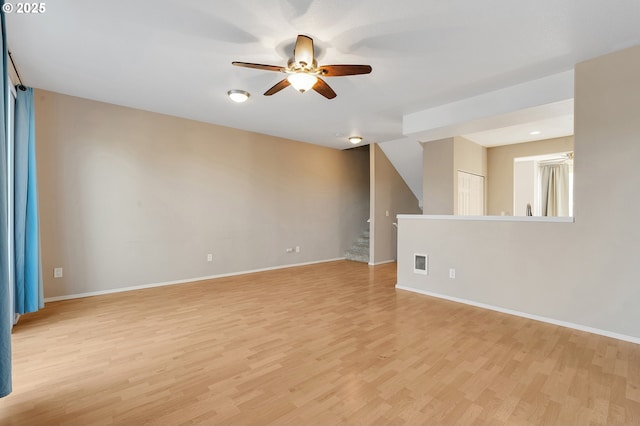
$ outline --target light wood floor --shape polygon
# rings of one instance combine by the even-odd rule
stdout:
[[[581,425],[640,424],[640,346],[611,339],[394,289],[396,264],[373,267],[354,262],[342,261],[195,283],[51,303],[38,313],[24,316],[13,332],[14,394],[0,400],[0,425],[182,424],[376,424]]]

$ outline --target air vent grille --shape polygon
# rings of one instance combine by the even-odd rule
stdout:
[[[424,254],[414,254],[414,273],[422,274],[424,275],[428,275],[428,256]]]

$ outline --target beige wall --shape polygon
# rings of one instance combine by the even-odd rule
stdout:
[[[446,215],[454,214],[454,179],[451,177],[455,175],[454,162],[454,138],[446,138],[444,139],[422,143],[423,149],[423,214]]]
[[[574,136],[570,136],[531,142],[487,148],[487,156],[488,171],[487,178],[487,215],[501,215],[503,211],[508,215],[513,215],[514,173],[514,158],[532,156],[571,151],[574,149]]]
[[[418,200],[381,149],[377,144],[370,145],[372,162],[371,170],[371,222],[370,263],[376,264],[396,259],[397,239],[397,228],[393,225],[398,214],[421,214],[418,204]]]
[[[39,190],[41,217],[42,251],[46,297],[77,294],[343,257],[345,251],[356,237],[369,213],[368,152],[342,151],[38,90],[35,95]],[[53,267],[64,267],[64,278],[52,279]],[[301,253],[285,253],[285,248],[301,246]],[[205,260],[208,253],[214,254],[212,263]]]
[[[461,171],[485,177],[485,195],[486,193],[487,159],[487,150],[486,148],[460,136],[454,138],[454,156],[453,185],[454,183],[453,194],[454,212],[458,213],[458,171]],[[485,196],[485,211],[486,209],[486,194]]]
[[[458,189],[458,170],[486,177],[487,173],[487,157],[486,148],[459,136],[423,143],[423,208],[424,214],[449,215],[457,213]]]
[[[640,155],[638,111],[640,107],[640,45],[626,50],[578,64],[575,71],[575,223],[541,223],[502,221],[427,220],[421,217],[400,219],[399,235],[398,285],[412,289],[483,304],[572,324],[640,342],[640,286],[637,281],[640,274],[637,260],[640,243],[640,227],[638,223],[640,176],[637,165]],[[413,252],[430,255],[430,272],[428,276],[412,273]],[[448,278],[448,268],[457,268],[455,281]]]

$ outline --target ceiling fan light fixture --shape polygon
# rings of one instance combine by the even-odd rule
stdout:
[[[297,90],[302,93],[303,93],[311,89],[316,83],[318,79],[316,75],[305,73],[291,73],[287,78],[290,84]]]
[[[237,103],[242,103],[246,101],[247,101],[250,96],[250,95],[247,91],[234,89],[228,91],[227,94],[231,100]]]
[[[355,145],[361,142],[362,142],[363,138],[360,136],[352,136],[348,138],[349,142]]]

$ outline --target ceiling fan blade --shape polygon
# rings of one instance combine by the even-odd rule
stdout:
[[[290,83],[287,79],[283,79],[268,90],[263,94],[266,96],[270,96],[276,93],[289,86],[291,84]]]
[[[299,64],[303,63],[307,66],[314,66],[314,50],[313,39],[307,36],[302,35],[298,35],[296,43],[294,50],[294,61]]]
[[[272,71],[284,72],[284,68],[280,66],[251,63],[233,61],[231,65],[237,66],[258,69]]]
[[[328,99],[332,99],[336,97],[337,96],[335,92],[333,90],[325,81],[318,77],[317,81],[313,87],[313,91],[314,90],[320,94]]]
[[[329,77],[336,76],[345,76],[354,75],[367,74],[372,72],[372,67],[368,65],[325,65],[318,68],[321,73],[321,75]]]

